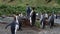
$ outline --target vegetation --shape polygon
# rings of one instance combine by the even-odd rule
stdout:
[[[40,24],[39,20],[36,20],[35,25],[37,28],[40,28]]]
[[[26,13],[26,7],[18,6],[14,6],[4,5],[0,5],[0,15],[5,14],[5,15],[9,14],[7,15],[12,14],[17,14],[18,12],[18,14],[22,12],[22,13]],[[41,6],[43,7],[38,7],[40,8],[36,7],[36,12],[43,12],[52,13],[53,10],[54,12],[57,13],[60,11],[60,8],[58,8],[52,7],[54,8],[49,7]]]
[[[14,14],[21,13],[21,12],[25,13],[25,8],[20,6],[12,6],[4,5],[0,5],[0,15],[5,14],[6,15],[10,14]]]
[[[35,8],[36,12],[44,12],[51,13],[53,11],[56,13],[60,13],[60,1],[59,3],[60,0],[53,0],[47,4],[45,0],[37,0],[39,1],[35,0],[15,0],[12,2],[7,2],[10,0],[6,0],[4,1],[0,0],[0,15],[5,14],[5,15],[16,14],[21,12],[25,14],[26,14],[26,6],[27,2],[30,6],[34,6],[36,9]]]

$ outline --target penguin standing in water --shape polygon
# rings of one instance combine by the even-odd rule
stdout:
[[[42,29],[44,29],[46,24],[47,24],[48,16],[48,14],[47,13],[43,13],[41,17],[41,21]]]
[[[30,18],[31,8],[28,3],[27,5],[26,3],[27,7],[26,9],[27,15],[28,20]]]
[[[21,28],[22,26],[22,24],[23,14],[21,14],[23,13],[19,14],[18,19],[19,23],[19,27],[18,31],[23,29]]]
[[[16,17],[15,15],[13,22],[9,24],[5,27],[5,29],[9,26],[11,26],[11,34],[16,34],[16,32],[19,27],[18,21],[17,23],[16,21]]]
[[[52,13],[50,20],[50,28],[53,28],[54,24],[54,14]]]
[[[41,12],[40,19],[40,24],[42,25],[43,14]]]
[[[30,14],[31,18],[30,16],[30,22],[33,22],[31,23],[32,27],[35,25],[36,17],[36,12],[34,11],[35,7],[32,7],[32,10]]]

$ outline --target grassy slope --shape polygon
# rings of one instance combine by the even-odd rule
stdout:
[[[0,0],[0,4],[3,4],[16,6],[26,6],[27,3],[31,5],[32,6],[41,6],[52,7],[60,7],[60,5],[56,3],[56,0],[51,0],[53,1],[47,4],[45,0],[16,0],[12,2],[9,3],[8,1],[10,0],[2,1],[4,0]]]

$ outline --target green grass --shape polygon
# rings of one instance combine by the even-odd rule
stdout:
[[[35,0],[14,0],[13,2],[9,2],[9,0],[3,1],[4,0],[0,0],[0,4],[3,4],[15,6],[26,6],[27,2],[30,6],[38,6],[36,7],[41,6],[53,7],[60,7],[60,0],[53,0],[49,3],[48,3],[44,0],[37,0],[39,1]]]
[[[53,11],[56,13],[60,13],[59,10],[60,12],[60,5],[59,0],[53,0],[49,3],[45,3],[47,2],[44,0],[37,0],[39,1],[35,0],[14,0],[13,2],[9,2],[9,0],[3,1],[4,0],[0,0],[0,15],[4,14],[8,15],[9,14],[13,14],[14,12],[14,14],[22,12],[22,13],[26,14],[26,6],[27,2],[30,6],[35,6],[36,10],[36,12],[45,12],[46,10],[47,13],[51,13]],[[38,7],[39,7],[39,8],[38,9]]]
[[[36,21],[35,24],[36,27],[40,28],[40,22],[38,21]]]
[[[5,14],[6,15],[13,14],[17,14],[18,12],[18,14],[22,12],[22,13],[26,14],[26,7],[24,6],[14,6],[6,5],[2,4],[4,5],[0,5],[0,15]],[[39,12],[43,12],[52,13],[53,10],[55,13],[60,13],[59,10],[60,12],[60,8],[53,7],[49,7],[41,6],[38,8],[39,7],[34,7],[36,8],[35,11],[39,13]]]

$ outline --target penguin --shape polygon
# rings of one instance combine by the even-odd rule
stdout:
[[[18,22],[16,22],[16,17],[14,17],[14,21],[13,19],[12,23],[8,24],[5,28],[6,30],[8,26],[12,26],[10,27],[11,31],[11,34],[16,34],[17,30],[18,30],[19,26]]]

